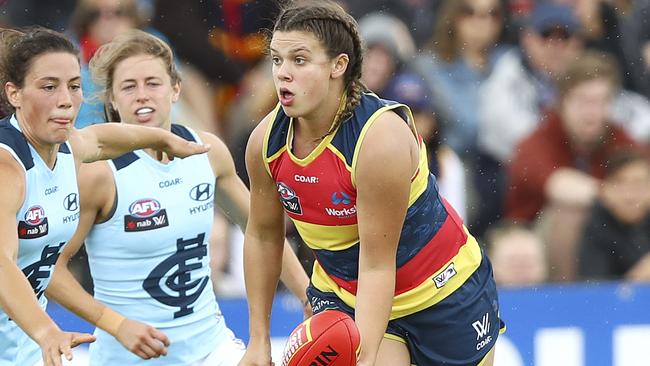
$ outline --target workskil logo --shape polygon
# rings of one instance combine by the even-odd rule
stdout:
[[[124,231],[129,232],[146,231],[168,226],[169,224],[166,210],[161,207],[160,203],[156,200],[147,198],[134,201],[129,207],[129,214],[124,216]]]

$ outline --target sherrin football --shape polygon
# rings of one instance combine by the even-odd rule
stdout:
[[[285,346],[282,359],[282,366],[352,366],[356,365],[357,354],[360,346],[360,334],[353,319],[345,313],[337,310],[325,310],[305,320],[292,331]]]

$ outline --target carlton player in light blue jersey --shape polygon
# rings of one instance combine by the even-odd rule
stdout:
[[[105,89],[105,98],[110,111],[125,124],[136,124],[169,130],[186,140],[209,143],[212,147],[209,153],[169,162],[155,160],[151,151],[139,150],[109,161],[84,165],[80,170],[80,190],[81,216],[78,231],[61,256],[49,291],[64,305],[91,322],[101,313],[110,314],[111,324],[98,324],[97,340],[90,348],[91,365],[164,365],[168,366],[209,365],[237,365],[244,352],[244,346],[227,327],[213,293],[209,266],[210,256],[209,243],[215,203],[244,230],[248,215],[249,193],[235,171],[233,160],[225,145],[216,136],[171,123],[171,107],[180,94],[180,79],[175,68],[171,49],[160,39],[138,30],[121,36],[100,48],[90,63],[91,74]],[[94,284],[95,299],[86,293],[73,279],[65,264],[80,247],[84,239]],[[308,278],[291,249],[285,245],[283,282],[305,303]],[[84,307],[75,306],[69,298],[84,299]]]
[[[63,247],[73,234],[79,221],[79,200],[76,172],[81,163],[114,158],[134,149],[153,147],[172,155],[183,156],[205,152],[207,148],[159,129],[111,124],[78,130],[72,127],[82,99],[78,52],[72,44],[60,34],[36,27],[24,33],[12,30],[0,29],[0,81],[2,85],[0,101],[13,114],[0,120],[0,354],[0,366],[30,366],[41,363],[47,366],[61,366],[61,355],[72,358],[71,348],[79,344],[95,341],[92,335],[62,332],[45,312],[47,300],[43,295],[48,285],[54,265]]]

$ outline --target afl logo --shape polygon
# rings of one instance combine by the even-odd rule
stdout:
[[[278,191],[282,200],[289,200],[295,197],[295,194],[293,190],[285,184],[281,182],[278,182],[277,185]]]
[[[63,204],[64,208],[69,211],[76,211],[78,208],[78,197],[76,193],[71,193],[65,197]]]
[[[137,217],[142,218],[150,217],[156,214],[161,208],[160,204],[157,200],[153,199],[141,199],[132,203],[129,207],[129,213],[133,216]]]
[[[36,205],[29,208],[26,212],[24,218],[25,218],[25,222],[33,226],[37,225],[43,222],[46,217],[45,216],[44,209],[40,206]]]
[[[190,199],[197,201],[205,201],[210,199],[213,197],[214,193],[213,185],[209,183],[202,183],[193,187],[190,192]]]

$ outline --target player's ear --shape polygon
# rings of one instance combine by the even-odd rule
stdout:
[[[344,75],[349,63],[349,58],[347,54],[343,53],[335,57],[332,61],[331,78],[335,79],[343,76]]]

